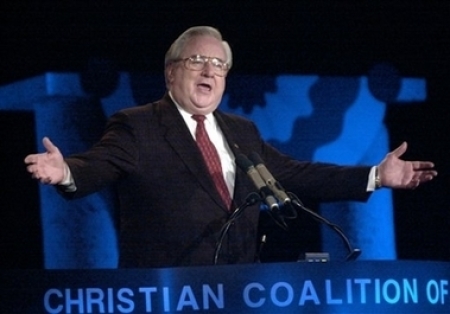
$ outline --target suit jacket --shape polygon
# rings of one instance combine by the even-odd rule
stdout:
[[[89,151],[66,158],[77,187],[76,192],[65,195],[69,197],[80,197],[99,190],[108,185],[116,182],[120,206],[120,267],[164,267],[212,264],[217,240],[221,228],[230,216],[216,191],[196,144],[171,98],[166,94],[162,99],[154,103],[122,110],[111,117],[100,141]],[[344,167],[327,164],[297,161],[281,153],[263,141],[254,123],[239,116],[223,113],[217,110],[214,114],[234,155],[256,152],[261,156],[269,170],[285,189],[298,195],[322,201],[350,200],[366,200],[369,194],[366,190],[369,167]],[[245,209],[243,213],[230,228],[222,247],[219,263],[248,263],[254,261],[257,243],[256,238],[260,207],[256,204]],[[236,172],[234,202],[238,206],[244,203],[247,196],[256,190],[246,173],[238,168]]]

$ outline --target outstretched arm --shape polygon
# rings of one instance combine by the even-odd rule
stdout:
[[[25,157],[24,161],[27,165],[27,171],[32,174],[32,177],[40,181],[41,183],[54,185],[59,184],[64,181],[65,175],[65,170],[66,168],[63,156],[60,152],[58,148],[51,142],[49,138],[45,137],[43,139],[43,144],[47,152],[36,154],[31,154]]]
[[[386,155],[386,156],[378,166],[379,175],[381,183],[381,186],[403,189],[413,189],[417,187],[421,184],[431,180],[437,175],[437,171],[434,168],[434,164],[429,161],[406,161],[399,158],[407,151],[407,143],[403,142],[399,147]]]

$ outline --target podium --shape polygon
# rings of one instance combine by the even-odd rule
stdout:
[[[157,269],[101,269],[79,270],[1,270],[1,313],[184,313],[383,313],[450,313],[450,263],[418,261],[358,261],[354,262],[309,262],[253,264]]]

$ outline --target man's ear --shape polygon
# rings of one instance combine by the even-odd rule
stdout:
[[[167,79],[170,83],[173,82],[174,78],[174,75],[173,70],[174,70],[173,66],[169,65],[166,69],[166,75]]]

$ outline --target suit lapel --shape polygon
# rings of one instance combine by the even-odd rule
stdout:
[[[165,95],[161,103],[160,119],[161,125],[165,130],[163,135],[165,139],[172,147],[180,159],[187,167],[197,179],[202,187],[207,191],[217,204],[227,210],[219,194],[216,189],[213,181],[209,174],[200,152],[181,115],[168,95]]]
[[[235,133],[228,125],[223,118],[222,113],[216,111],[214,114],[216,119],[234,156],[234,157],[242,153],[240,146],[235,138]],[[249,190],[247,174],[238,167],[236,165],[235,173],[234,196],[234,200],[238,201],[246,198],[246,195]],[[250,191],[254,187],[250,186]],[[241,204],[236,204],[237,207]],[[244,187],[245,183],[248,185]]]

